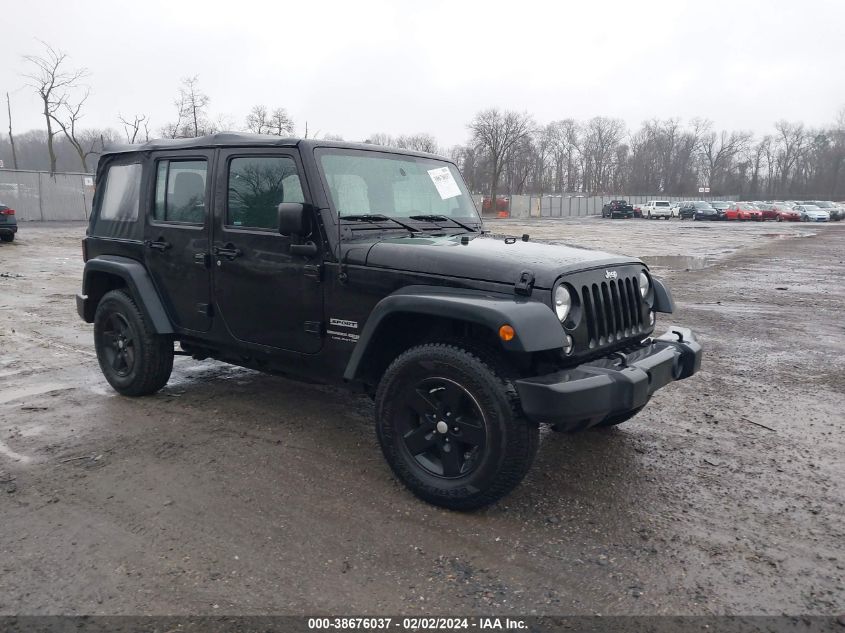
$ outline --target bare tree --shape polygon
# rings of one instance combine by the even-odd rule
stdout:
[[[395,146],[396,142],[394,138],[390,135],[385,133],[375,133],[371,134],[365,142],[368,144],[383,146]]]
[[[395,141],[395,147],[434,154],[438,153],[438,145],[436,139],[431,134],[423,133],[416,133],[418,134],[405,135],[398,137]]]
[[[779,170],[780,190],[781,194],[785,194],[788,189],[787,185],[791,174],[805,148],[807,137],[803,123],[792,123],[782,120],[775,124],[779,149],[777,161]]]
[[[270,115],[266,106],[260,105],[254,105],[246,119],[246,127],[248,131],[257,134],[269,134],[271,127]]]
[[[625,133],[625,123],[620,119],[614,119],[603,117],[594,117],[585,126],[581,151],[584,157],[585,169],[583,186],[586,191],[601,191],[607,189],[616,154],[616,148],[620,143]]]
[[[513,111],[502,112],[495,108],[478,112],[468,127],[472,135],[472,143],[478,148],[488,154],[491,164],[490,198],[495,208],[498,184],[505,166],[511,158],[512,153],[519,143],[530,135],[534,128],[533,118],[527,113],[521,113]]]
[[[77,153],[84,172],[88,172],[87,157],[95,151],[96,142],[96,138],[91,139],[89,135],[81,134],[78,127],[78,123],[81,117],[81,110],[90,93],[86,91],[85,95],[75,104],[70,103],[68,99],[64,101],[64,117],[57,114],[52,115],[53,119],[62,130],[65,136]]]
[[[17,156],[14,139],[12,125],[12,116],[11,112],[10,99],[8,91],[6,93],[7,107],[9,123],[9,136],[11,148],[13,159],[13,168],[17,170],[18,166]]]
[[[719,134],[707,130],[702,136],[700,144],[704,175],[706,181],[713,190],[717,190],[721,185],[720,178],[727,173],[735,158],[740,154],[746,151],[751,139],[751,134],[746,132],[730,132],[723,130]],[[709,130],[709,124],[705,129]]]
[[[177,111],[177,118],[175,122],[166,124],[161,131],[162,135],[171,138],[186,138],[202,136],[214,132],[214,126],[209,122],[207,108],[211,99],[199,88],[199,77],[195,75],[181,79],[181,81],[177,98],[173,103]]]
[[[142,124],[144,126],[145,136],[145,140],[149,140],[149,124],[146,115],[141,115],[135,114],[131,120],[125,118],[119,114],[118,117],[123,126],[128,144],[134,144],[138,139]]]
[[[80,80],[87,75],[86,69],[71,69],[67,67],[68,56],[63,52],[42,41],[45,50],[43,55],[25,55],[24,60],[31,66],[31,72],[23,74],[29,81],[29,85],[35,89],[42,103],[42,112],[45,119],[47,130],[47,146],[50,162],[50,173],[56,173],[56,156],[54,146],[54,139],[58,132],[53,125],[60,110],[64,108],[67,101],[69,92],[76,88]]]
[[[274,109],[270,117],[269,134],[280,136],[288,136],[294,134],[295,126],[293,120],[288,114],[285,108],[279,107]]]

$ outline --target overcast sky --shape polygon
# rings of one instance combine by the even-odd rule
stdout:
[[[459,1],[391,2],[299,0],[295,2],[151,0],[88,2],[64,0],[4,0],[2,9],[3,33],[0,48],[0,91],[10,90],[16,131],[45,126],[36,99],[22,77],[24,54],[41,52],[38,37],[69,54],[71,65],[87,67],[92,94],[83,124],[94,127],[119,127],[118,114],[146,113],[156,130],[174,117],[173,101],[181,77],[195,74],[211,100],[212,115],[228,115],[240,125],[252,104],[286,107],[302,135],[306,119],[310,130],[343,135],[348,140],[362,140],[376,131],[395,134],[430,131],[444,147],[467,141],[466,124],[477,110],[494,106],[531,112],[540,123],[567,117],[585,119],[598,115],[621,117],[632,127],[651,117],[709,117],[718,127],[766,133],[782,117],[816,126],[830,123],[845,102],[845,0],[650,2]],[[0,119],[3,132],[8,128],[4,107]]]

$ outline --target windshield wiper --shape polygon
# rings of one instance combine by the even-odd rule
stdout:
[[[409,216],[409,219],[432,222],[443,221],[450,221],[467,230],[473,232],[477,232],[477,229],[456,220],[448,216],[433,214],[424,214],[418,215]]]
[[[359,214],[357,215],[345,215],[341,216],[340,220],[364,221],[373,223],[385,221],[391,221],[399,225],[413,233],[421,232],[419,229],[398,220],[392,217],[381,214]]]

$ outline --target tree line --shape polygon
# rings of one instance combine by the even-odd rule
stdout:
[[[528,113],[490,109],[478,113],[469,124],[470,142],[450,150],[472,190],[487,194],[560,194],[565,193],[694,195],[702,187],[709,187],[711,195],[738,194],[745,199],[792,199],[796,198],[845,199],[845,106],[831,124],[813,129],[800,122],[777,121],[770,132],[758,138],[746,131],[717,130],[709,119],[694,119],[684,124],[679,118],[644,121],[637,130],[629,130],[623,120],[598,116],[583,122],[569,118],[538,125]]]
[[[711,195],[738,194],[748,199],[845,198],[845,106],[830,124],[816,128],[784,120],[774,123],[771,132],[758,138],[748,131],[719,130],[708,119],[652,119],[631,131],[622,119],[599,116],[583,121],[567,118],[539,124],[530,113],[492,108],[478,112],[467,125],[468,142],[444,149],[430,132],[396,136],[378,132],[370,135],[364,142],[450,156],[459,166],[472,192],[488,194],[635,194],[695,195],[700,187],[709,187]],[[224,131],[244,131],[282,136],[296,136],[297,127],[285,108],[254,105],[242,120],[210,113],[211,99],[202,89],[197,76],[184,77],[178,87],[171,120],[155,125],[145,113],[117,114],[117,127],[89,128],[81,124],[90,91],[86,84],[88,70],[72,66],[67,54],[43,42],[41,54],[24,56],[26,86],[38,95],[45,128],[14,134],[11,104],[7,93],[8,136],[0,140],[0,157],[8,168],[91,172],[105,144],[145,142],[153,138],[188,138]],[[303,137],[319,137],[305,122]],[[323,134],[324,139],[343,140],[339,135]]]

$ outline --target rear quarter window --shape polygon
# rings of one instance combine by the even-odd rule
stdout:
[[[137,221],[139,213],[142,168],[139,163],[123,165],[114,165],[109,168],[106,177],[103,196],[100,208],[99,219],[109,221],[123,221],[132,222]]]
[[[109,165],[98,184],[97,199],[91,230],[93,236],[123,239],[141,239],[143,232],[142,222],[140,221],[142,201],[142,186],[143,168],[141,162],[122,162]]]

